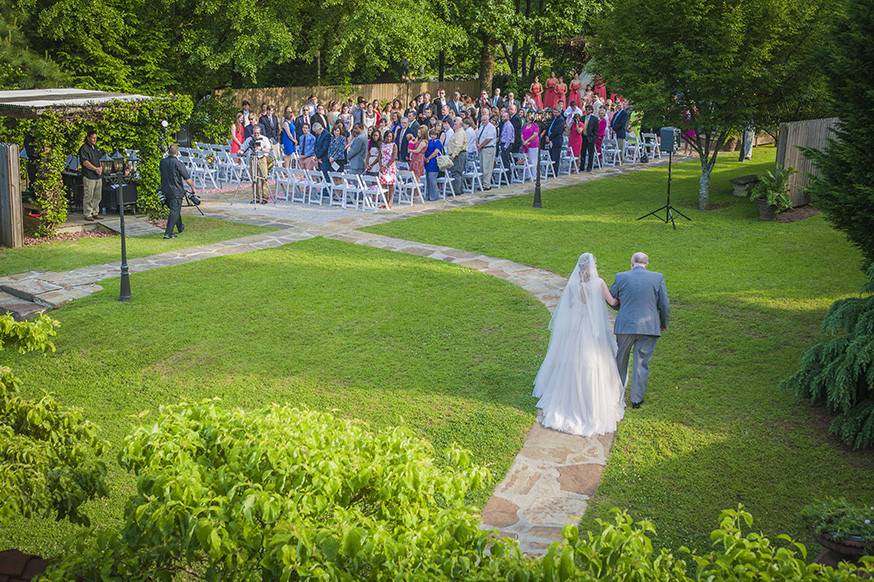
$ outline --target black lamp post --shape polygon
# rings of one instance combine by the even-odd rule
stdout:
[[[124,189],[130,178],[135,174],[137,165],[139,160],[134,153],[127,161],[117,148],[111,158],[105,155],[100,160],[103,171],[103,178],[111,184],[115,185],[117,190],[117,201],[120,221],[121,249],[121,275],[119,301],[127,301],[131,299],[131,292],[126,250],[126,235],[124,215]]]

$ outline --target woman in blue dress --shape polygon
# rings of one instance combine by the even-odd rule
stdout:
[[[439,173],[439,168],[437,162],[437,157],[443,153],[443,145],[439,139],[439,130],[435,127],[430,130],[430,139],[425,154],[426,188],[426,196],[429,201],[436,201],[439,197],[439,193],[437,181]]]
[[[347,141],[343,134],[343,123],[336,123],[332,130],[332,136],[328,151],[329,163],[331,171],[342,172],[346,163],[346,149]]]
[[[291,165],[291,156],[296,152],[297,138],[292,109],[290,106],[285,109],[284,119],[282,125],[281,139],[284,157],[284,166],[288,169]]]

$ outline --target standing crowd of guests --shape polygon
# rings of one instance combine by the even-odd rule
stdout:
[[[568,87],[562,77],[552,74],[543,88],[537,77],[520,101],[514,93],[495,88],[491,97],[485,90],[475,99],[456,91],[450,98],[442,88],[435,96],[424,92],[405,105],[397,98],[385,103],[360,97],[343,102],[333,101],[324,106],[313,94],[297,109],[286,105],[280,118],[271,104],[263,103],[257,116],[251,109],[250,102],[244,100],[230,131],[229,140],[232,154],[246,154],[250,149],[263,157],[269,152],[290,167],[293,157],[301,168],[322,171],[326,179],[331,171],[375,174],[386,189],[389,208],[393,203],[398,161],[405,163],[417,178],[425,178],[425,196],[430,200],[438,199],[437,176],[444,169],[452,175],[455,193],[462,193],[463,174],[470,160],[477,159],[481,167],[483,188],[490,191],[496,158],[500,157],[504,167],[509,169],[513,161],[512,154],[525,153],[534,168],[539,149],[549,149],[556,175],[565,143],[577,160],[581,171],[591,171],[594,160],[608,131],[620,142],[620,152],[627,132],[637,119],[626,101],[615,95],[608,99],[604,84],[583,87],[574,74]]]

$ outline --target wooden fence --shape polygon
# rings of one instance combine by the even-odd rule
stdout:
[[[223,91],[222,95],[231,95],[236,103],[241,104],[243,100],[248,100],[252,106],[252,110],[257,112],[261,103],[271,103],[280,115],[286,106],[290,105],[296,110],[300,108],[310,95],[316,95],[322,104],[334,100],[345,100],[350,97],[355,101],[359,95],[370,101],[377,99],[382,103],[389,102],[395,98],[399,98],[405,106],[420,93],[430,92],[434,97],[440,88],[444,88],[449,99],[454,91],[469,95],[475,98],[479,95],[480,85],[478,80],[463,80],[465,81],[427,82],[413,82],[305,87],[282,87],[239,89],[228,89]]]
[[[23,246],[23,214],[20,185],[19,164],[19,150],[17,145],[11,144],[0,144],[0,246],[19,247]]]
[[[798,171],[789,179],[789,193],[795,206],[806,204],[809,200],[806,189],[811,177],[817,174],[817,169],[810,159],[806,157],[800,148],[824,149],[839,118],[824,118],[819,119],[782,123],[779,128],[777,154],[777,167],[783,168],[791,167]]]

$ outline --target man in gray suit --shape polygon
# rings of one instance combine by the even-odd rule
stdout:
[[[364,172],[365,158],[367,151],[367,139],[363,131],[363,125],[356,123],[352,130],[353,138],[347,151],[347,163],[346,170],[352,174],[361,174]]]
[[[639,408],[643,403],[647,387],[649,362],[653,354],[657,339],[668,327],[670,312],[669,300],[663,274],[648,271],[649,258],[645,253],[637,252],[632,257],[631,270],[617,274],[615,281],[611,288],[611,294],[619,300],[619,312],[615,322],[615,332],[618,344],[617,363],[623,386],[627,378],[629,356],[634,350],[631,396],[632,408]]]

